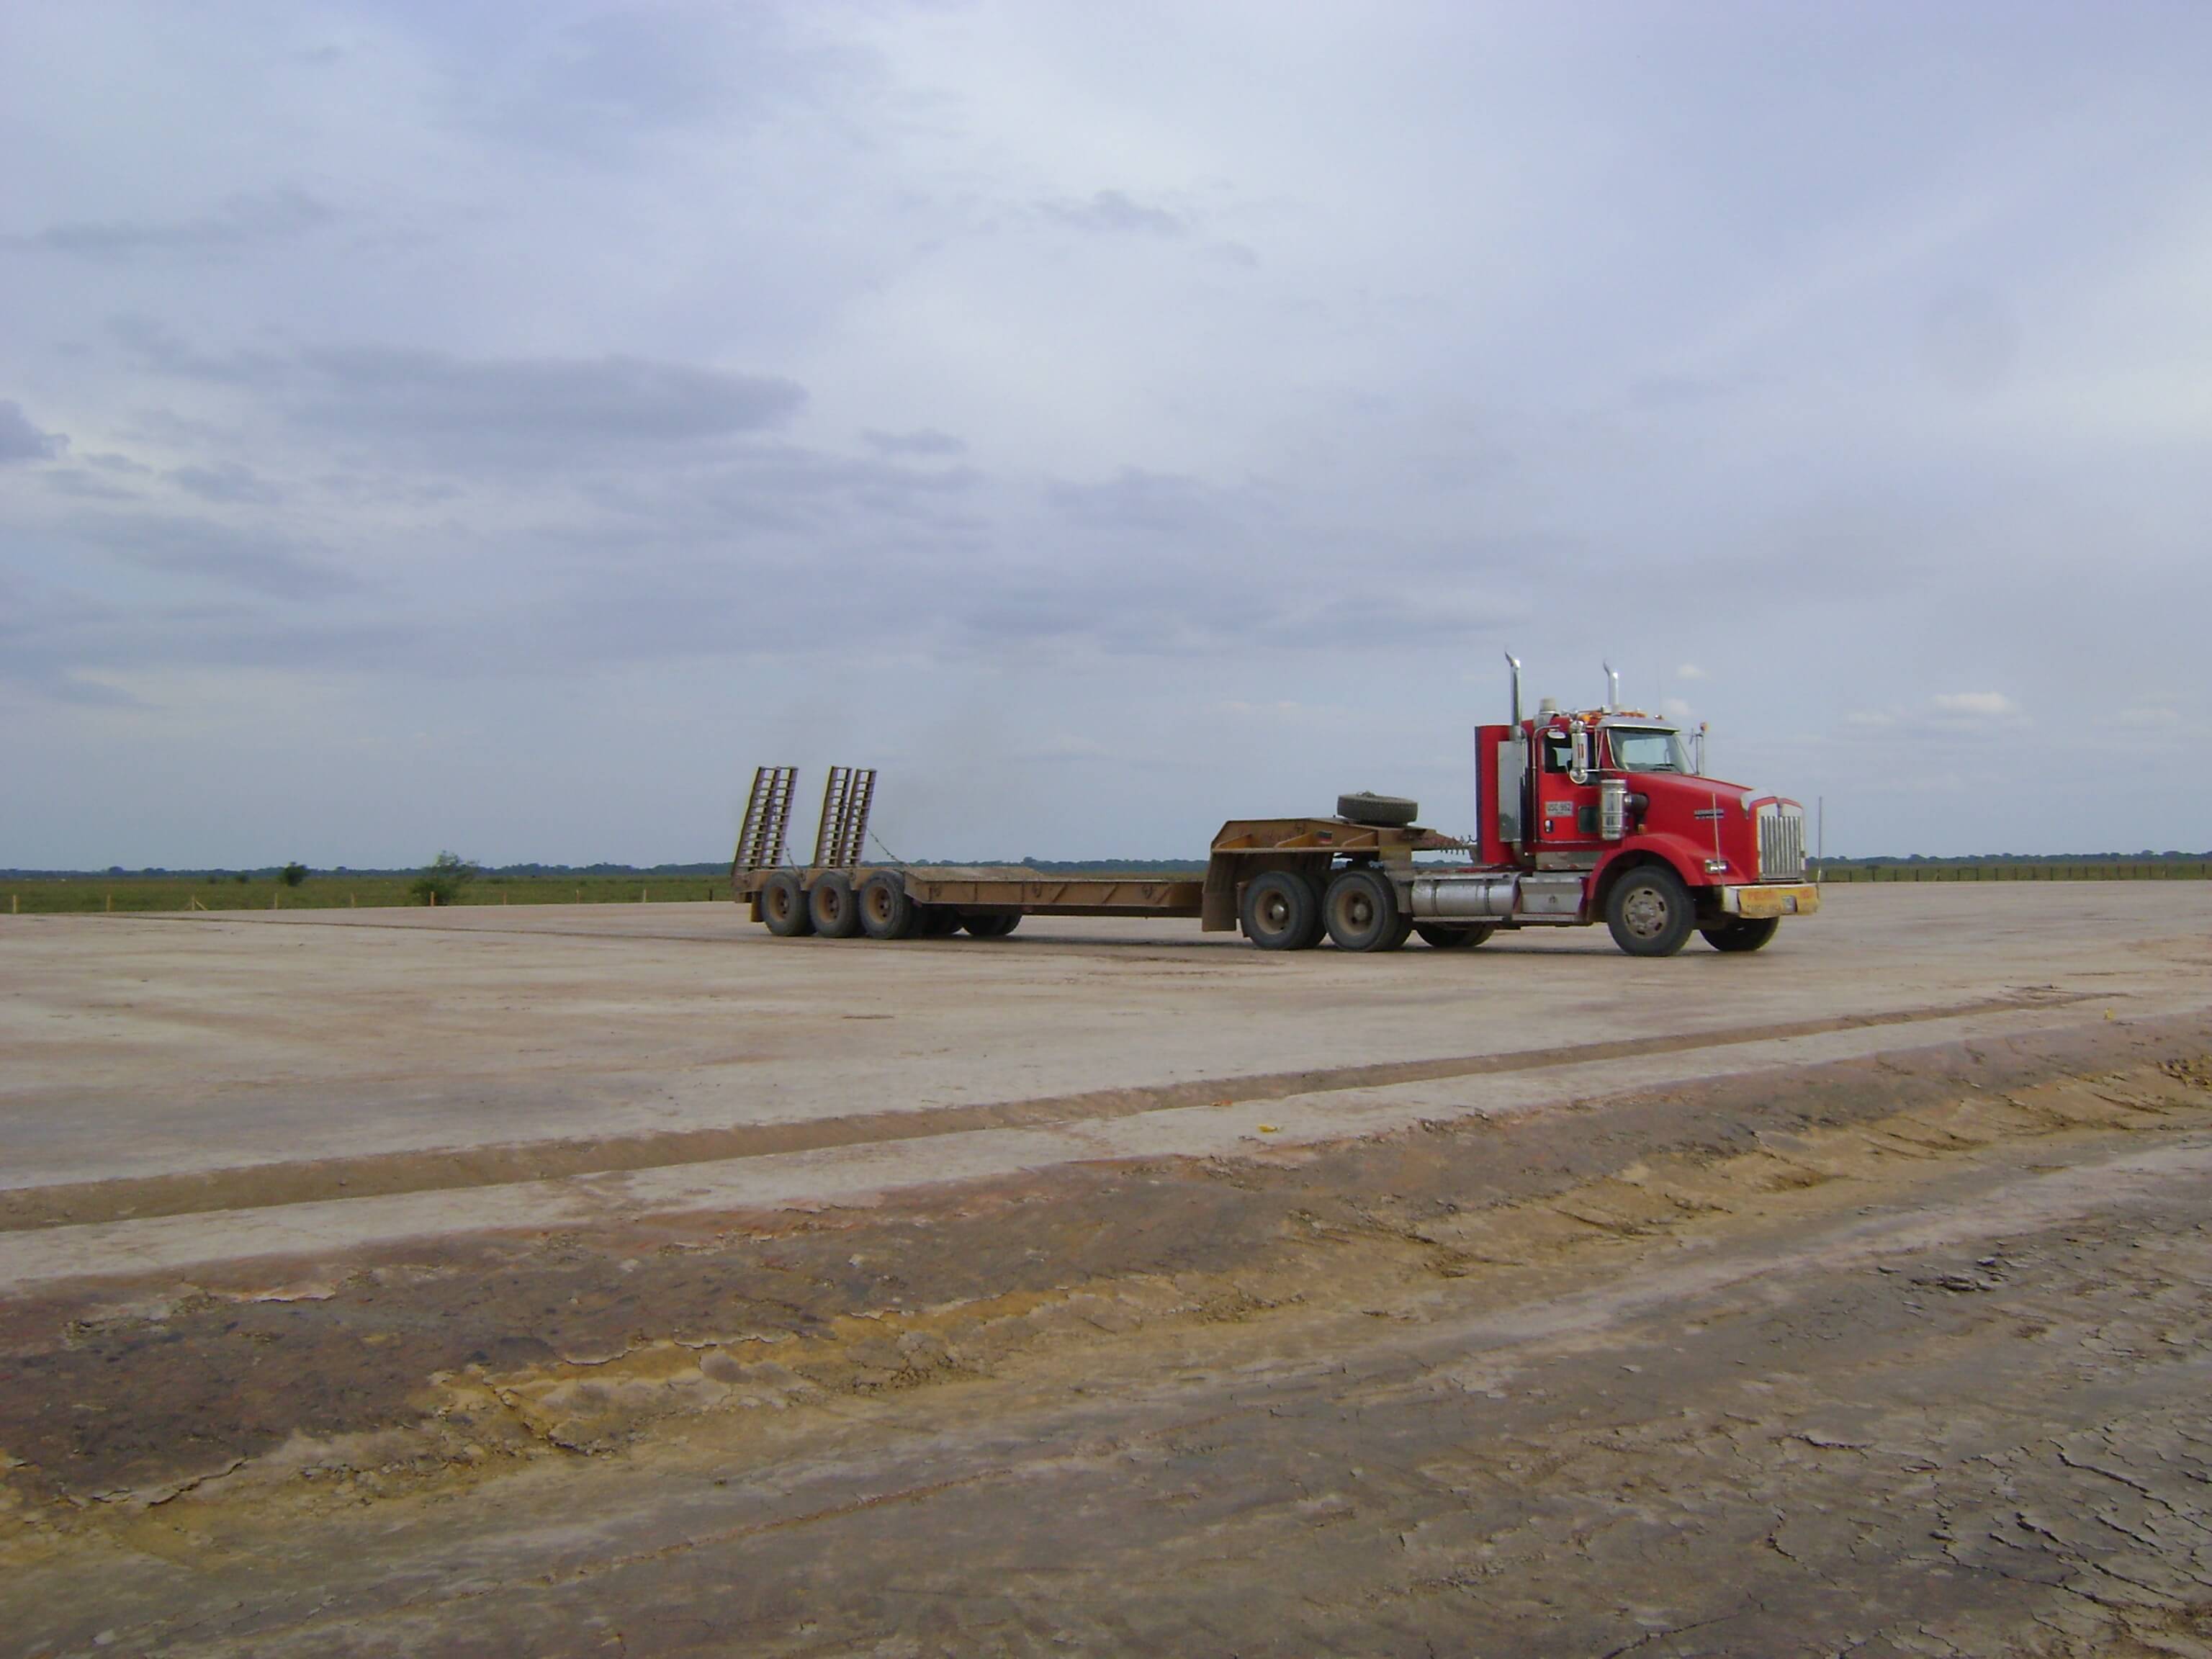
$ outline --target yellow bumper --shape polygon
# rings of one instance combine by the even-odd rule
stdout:
[[[1721,908],[1725,914],[1755,919],[1814,914],[1820,908],[1819,886],[1809,883],[1789,884],[1773,883],[1727,887],[1721,889]]]

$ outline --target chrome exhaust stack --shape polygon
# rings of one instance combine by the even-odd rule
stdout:
[[[1522,707],[1521,675],[1522,661],[1509,652],[1504,654],[1510,670],[1511,693],[1510,696],[1511,722],[1516,728],[1522,721]]]
[[[1617,713],[1619,709],[1619,675],[1608,663],[1601,665],[1608,682],[1607,699],[1605,706],[1607,713]]]

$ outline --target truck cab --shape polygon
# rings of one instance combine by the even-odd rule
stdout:
[[[1606,921],[1623,948],[1633,954],[1668,955],[1696,931],[1723,951],[1755,951],[1773,937],[1779,917],[1817,910],[1818,889],[1805,881],[1803,807],[1796,801],[1701,774],[1679,728],[1659,717],[1615,705],[1571,713],[1547,702],[1532,719],[1477,728],[1478,777],[1491,786],[1478,795],[1479,854],[1485,866],[1516,868],[1536,878],[1578,876],[1576,921]]]

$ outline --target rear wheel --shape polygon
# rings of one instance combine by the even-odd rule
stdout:
[[[1411,923],[1401,915],[1395,886],[1386,876],[1370,867],[1357,866],[1340,871],[1329,884],[1324,900],[1324,921],[1329,937],[1338,948],[1349,951],[1374,951],[1394,950],[1403,945],[1411,930]]]
[[[1778,918],[1747,918],[1738,917],[1700,930],[1706,941],[1716,950],[1728,953],[1746,953],[1758,951],[1771,941],[1778,929]]]
[[[994,939],[1006,937],[1014,932],[1021,919],[1019,914],[992,913],[964,916],[963,925],[971,936],[980,939]]]
[[[808,892],[808,910],[814,933],[830,938],[850,938],[860,932],[860,923],[855,892],[849,877],[837,871],[822,876]]]
[[[916,937],[943,937],[958,932],[962,927],[961,918],[957,911],[948,907],[939,905],[924,905],[917,907],[921,913],[921,919],[916,928]]]
[[[1283,951],[1307,949],[1318,943],[1322,931],[1320,901],[1312,883],[1302,875],[1289,871],[1269,871],[1253,878],[1246,885],[1241,908],[1242,929],[1255,945],[1263,950]]]
[[[1495,931],[1494,925],[1449,926],[1439,924],[1419,923],[1414,926],[1414,932],[1429,947],[1441,949],[1470,949],[1481,945]]]
[[[861,929],[871,938],[885,940],[906,939],[915,935],[921,919],[921,909],[908,894],[902,878],[891,871],[878,871],[863,882],[856,898]]]
[[[1669,957],[1680,950],[1693,927],[1694,914],[1688,890],[1670,868],[1654,865],[1633,869],[1613,885],[1606,902],[1607,923],[1614,940],[1622,951],[1637,957]]]
[[[803,936],[814,931],[806,897],[798,874],[788,871],[779,871],[769,877],[760,893],[762,919],[771,933],[782,937]]]

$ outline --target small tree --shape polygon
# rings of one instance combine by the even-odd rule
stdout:
[[[281,878],[286,886],[296,889],[303,884],[309,873],[307,867],[295,860],[283,866],[280,872]]]
[[[408,890],[422,903],[448,906],[458,902],[477,872],[473,863],[449,851],[443,851],[419,874]]]

